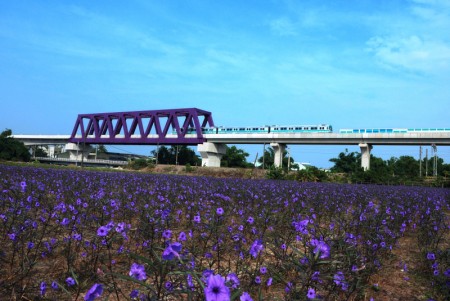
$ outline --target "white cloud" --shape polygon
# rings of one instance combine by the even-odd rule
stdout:
[[[284,36],[293,36],[297,35],[296,27],[294,23],[288,18],[284,17],[283,17],[272,20],[270,23],[270,27],[273,32],[279,35]]]
[[[374,53],[377,60],[386,67],[396,69],[403,69],[409,71],[417,72],[434,73],[449,69],[450,65],[450,46],[440,41],[433,41],[425,40],[417,36],[413,35],[412,36],[400,38],[388,37],[383,37],[377,36],[372,38],[367,42],[368,50]]]
[[[450,69],[450,33],[448,29],[450,28],[450,2],[438,0],[412,0],[406,14],[393,16],[391,21],[395,24],[386,27],[389,31],[384,30],[380,31],[366,42],[367,50],[373,54],[378,63],[386,68],[399,71],[416,72],[427,74],[447,74]],[[386,19],[384,23],[388,24]]]

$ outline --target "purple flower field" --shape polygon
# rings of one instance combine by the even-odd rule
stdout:
[[[331,184],[282,181],[229,179],[148,174],[101,172],[0,165],[0,299],[47,300],[202,300],[370,300],[373,292],[368,279],[383,266],[400,238],[409,233],[416,234],[423,257],[424,274],[429,275],[430,298],[447,298],[450,294],[450,251],[445,237],[449,230],[450,191],[445,189]]]

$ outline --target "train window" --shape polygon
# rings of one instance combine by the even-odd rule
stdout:
[[[283,130],[287,130],[287,128],[285,127],[283,127],[279,129]]]
[[[311,127],[311,130],[317,130],[317,127]]]
[[[394,131],[391,129],[386,129],[387,134],[388,133],[392,133]]]
[[[368,129],[367,128],[366,133],[372,133],[372,129]]]
[[[373,133],[379,133],[379,129],[375,129],[374,128]]]
[[[294,130],[294,128],[290,127],[291,128],[287,128],[290,130]]]

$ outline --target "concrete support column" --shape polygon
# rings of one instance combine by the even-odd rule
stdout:
[[[49,145],[48,148],[48,157],[53,158],[55,157],[55,146],[53,145]]]
[[[69,154],[69,159],[76,160],[80,161],[88,159],[89,154],[92,149],[90,145],[85,145],[83,148],[82,144],[68,143],[65,147],[66,152],[70,153]]]
[[[206,142],[198,145],[197,149],[200,154],[202,158],[202,166],[211,167],[220,167],[220,165],[221,159],[226,152],[226,145],[224,144]]]
[[[274,163],[275,167],[282,167],[283,157],[284,152],[286,148],[286,144],[272,143],[269,145],[273,148],[274,152]]]
[[[360,143],[359,146],[361,150],[361,166],[365,171],[370,169],[370,152],[372,148],[372,145],[365,143]]]

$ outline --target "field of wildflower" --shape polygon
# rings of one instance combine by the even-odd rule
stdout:
[[[445,237],[449,230],[450,190],[434,188],[373,186],[260,180],[220,179],[205,177],[109,172],[12,166],[0,165],[0,300],[301,300],[371,300],[374,291],[369,284],[369,278],[383,266],[400,238],[409,233],[417,236],[422,256],[421,265],[429,283],[429,299],[444,300],[450,296],[450,251]]]

